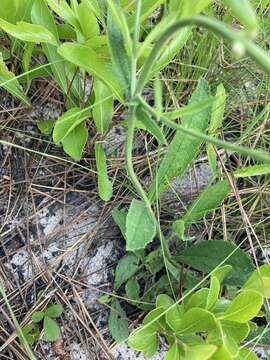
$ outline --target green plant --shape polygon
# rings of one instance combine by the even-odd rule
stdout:
[[[42,321],[42,329],[44,332],[45,339],[48,341],[55,341],[59,338],[60,334],[60,329],[58,323],[54,319],[62,315],[63,310],[62,306],[58,304],[52,304],[44,311],[34,311],[32,314],[32,323],[27,325],[23,328],[23,332],[29,344],[32,345],[37,341],[40,336],[40,329],[36,326]]]
[[[221,284],[232,268],[229,264],[215,269],[211,274],[209,287],[204,287],[196,291],[189,291],[177,302],[165,294],[158,295],[155,308],[147,314],[143,321],[143,325],[129,335],[129,346],[144,353],[150,359],[156,352],[159,346],[159,337],[165,338],[168,348],[165,360],[192,359],[204,360],[209,359],[217,360],[232,359],[256,359],[257,357],[253,351],[245,346],[245,340],[252,329],[257,328],[253,320],[257,316],[263,316],[262,312],[263,300],[269,298],[270,282],[270,267],[266,264],[254,271],[238,293],[231,298],[226,295],[226,288]]]

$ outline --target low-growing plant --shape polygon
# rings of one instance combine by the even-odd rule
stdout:
[[[129,337],[129,346],[136,350],[143,352],[147,358],[151,358],[158,350],[161,337],[165,340],[168,348],[164,360],[193,359],[204,360],[211,359],[215,360],[244,359],[257,359],[256,354],[250,348],[245,346],[245,342],[251,330],[257,327],[254,318],[263,316],[262,308],[264,303],[264,299],[268,299],[270,295],[270,267],[266,264],[254,271],[247,281],[235,296],[229,297],[226,291],[226,287],[221,284],[232,268],[229,264],[216,269],[211,274],[209,287],[203,287],[198,290],[188,292],[177,302],[166,294],[158,295],[155,308],[146,315],[143,321],[143,325],[131,333]]]
[[[29,344],[32,345],[40,338],[41,331],[43,330],[46,341],[55,341],[59,338],[60,334],[60,329],[58,323],[54,319],[62,315],[63,310],[62,306],[58,304],[52,304],[44,311],[34,311],[32,314],[32,323],[25,325],[22,330],[25,337]],[[42,322],[42,327],[39,326]]]

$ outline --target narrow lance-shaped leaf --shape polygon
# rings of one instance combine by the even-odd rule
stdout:
[[[112,92],[109,87],[99,80],[95,78],[93,89],[95,97],[95,100],[92,111],[94,121],[97,129],[101,134],[105,134],[109,127],[112,121],[113,113],[113,108],[114,100]]]
[[[103,201],[108,201],[111,199],[113,191],[112,186],[112,184],[108,177],[107,170],[106,157],[102,144],[96,143],[95,144],[95,155],[98,174],[98,185],[99,195]]]
[[[98,22],[96,17],[91,8],[85,0],[78,5],[77,9],[77,13],[79,20],[80,26],[83,34],[86,39],[90,39],[94,37],[99,35],[100,31]]]
[[[14,96],[27,105],[29,105],[30,104],[26,96],[24,95],[23,90],[19,82],[14,74],[8,69],[3,60],[1,53],[0,54],[0,86],[7,90],[10,94]]]
[[[52,10],[60,17],[68,23],[78,29],[79,28],[79,24],[74,13],[65,0],[56,1],[52,0],[46,0],[46,1]]]
[[[192,161],[198,154],[202,141],[186,135],[179,131],[177,131],[163,159],[157,172],[156,178],[154,179],[149,191],[149,197],[152,202],[158,194],[156,194],[156,187],[160,195],[166,188],[167,188],[174,177],[183,175],[190,165]],[[209,115],[209,108],[207,108],[193,116],[191,115],[183,117],[183,126],[204,132],[207,128]],[[191,97],[189,104],[193,105],[209,96],[209,88],[207,83],[205,80],[201,79],[198,84],[197,88]]]
[[[127,94],[130,88],[131,75],[130,71],[131,67],[131,61],[126,49],[130,49],[130,39],[126,36],[124,37],[122,32],[128,27],[124,25],[124,29],[119,27],[119,21],[115,20],[119,13],[121,14],[122,10],[119,5],[117,8],[118,0],[116,0],[114,5],[112,1],[108,3],[109,5],[107,19],[107,29],[109,46],[111,54],[112,62],[112,70],[117,77],[118,77],[122,87]],[[125,21],[124,14],[122,14],[122,21]],[[126,40],[128,43],[124,44]]]
[[[220,84],[217,88],[217,90],[214,103],[213,104],[210,122],[209,131],[208,130],[209,135],[213,136],[217,136],[221,128],[224,115],[226,100],[226,95],[225,90],[223,84]],[[212,144],[207,144],[207,152],[209,164],[213,175],[216,175],[217,169],[217,156],[214,148]]]
[[[152,241],[156,233],[156,223],[146,206],[144,202],[139,200],[133,199],[128,212],[127,218],[126,229],[127,251],[134,251],[144,249],[148,243]]]
[[[152,119],[151,115],[148,114],[142,107],[138,107],[136,113],[136,118],[141,122],[142,122],[145,127],[146,130],[150,133],[157,139],[160,144],[166,144],[166,139],[161,129],[155,120]]]

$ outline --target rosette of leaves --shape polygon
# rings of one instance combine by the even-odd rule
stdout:
[[[211,274],[209,287],[204,287],[196,291],[187,292],[180,301],[176,302],[167,295],[162,294],[157,297],[155,308],[146,315],[141,326],[130,334],[128,343],[130,347],[145,354],[146,358],[150,358],[158,351],[160,337],[164,338],[167,344],[167,350],[164,360],[194,359],[203,360],[211,359],[215,360],[234,359],[257,359],[256,355],[252,350],[245,346],[245,340],[252,329],[257,328],[253,318],[264,316],[262,311],[264,300],[269,298],[270,286],[270,265],[264,265],[254,271],[238,293],[232,298],[224,296],[222,283],[224,279],[231,270],[231,266],[227,265],[215,269]]]

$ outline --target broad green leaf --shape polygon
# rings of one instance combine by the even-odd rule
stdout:
[[[161,331],[161,330],[166,328],[166,326],[165,317],[160,315],[164,313],[164,309],[161,307],[156,307],[146,315],[143,321],[143,322],[145,325],[151,323],[151,327],[155,327],[157,331]]]
[[[50,135],[52,132],[56,121],[51,119],[50,120],[46,120],[40,121],[37,123],[38,128],[42,134],[46,135]]]
[[[99,80],[95,78],[94,82],[93,89],[95,97],[95,102],[92,111],[93,117],[97,130],[102,134],[106,133],[112,121],[113,113],[113,107],[114,101],[112,92],[109,87]]]
[[[224,5],[226,5],[231,9],[233,16],[235,16],[246,28],[251,34],[252,36],[256,35],[258,28],[258,22],[256,13],[255,9],[253,9],[249,0],[241,0],[241,2],[238,1],[240,0],[224,0]]]
[[[69,85],[68,87],[67,79],[64,62],[60,55],[57,52],[57,47],[50,44],[42,43],[42,48],[48,60],[51,64],[50,65],[55,79],[61,88],[66,95],[68,93]],[[54,19],[49,9],[45,0],[35,0],[32,8],[31,17],[33,23],[41,25],[50,31],[58,41],[58,33],[57,28],[55,24]]]
[[[259,360],[259,359],[255,353],[251,350],[250,350],[247,348],[242,348],[244,349],[240,349],[237,359],[238,360]]]
[[[154,179],[149,191],[149,197],[153,202],[156,197],[156,186],[160,195],[167,188],[174,177],[183,175],[191,164],[192,160],[196,157],[199,151],[202,141],[186,135],[179,131],[177,131],[163,159],[157,172],[156,179]],[[182,125],[186,127],[194,129],[203,132],[206,130],[208,122],[209,114],[208,107],[195,115],[183,117]],[[208,95],[209,90],[207,82],[201,79],[198,84],[197,88],[191,97],[189,104],[191,105],[195,104],[199,101],[204,100]]]
[[[127,298],[131,300],[139,300],[140,286],[138,282],[135,278],[132,278],[128,280],[125,286],[125,290]]]
[[[100,198],[105,201],[109,201],[111,199],[113,192],[112,184],[108,177],[106,160],[106,156],[103,147],[101,143],[95,143],[95,153],[96,163],[98,175],[98,189]]]
[[[117,78],[112,74],[111,65],[105,62],[94,50],[89,47],[82,45],[74,43],[65,43],[58,48],[58,53],[64,58],[74,64],[85,70],[99,79],[105,83],[112,91],[119,101],[123,101],[122,96],[122,90],[118,82]]]
[[[184,263],[189,265],[198,270],[208,273],[215,269],[218,266],[226,259],[227,259],[223,265],[227,264],[232,266],[232,270],[225,279],[225,283],[233,285],[242,285],[247,279],[250,274],[253,270],[253,265],[251,259],[240,249],[233,244],[227,241],[215,240],[208,240],[189,247],[181,253],[178,259]]]
[[[86,110],[82,110],[79,108],[75,107],[70,109],[59,117],[55,123],[53,134],[53,139],[56,144],[57,144],[65,139],[77,126],[81,124],[86,120],[90,113]]]
[[[83,151],[87,141],[88,137],[88,132],[85,126],[85,122],[81,123],[66,135],[61,141],[64,151],[74,159],[78,161],[81,159]]]
[[[231,189],[230,185],[228,180],[218,182],[216,185],[209,186],[205,189],[203,191],[192,204],[187,210],[183,217],[181,219],[184,223],[188,224],[196,222],[205,216],[209,212],[214,210],[220,206],[229,193]]]
[[[56,39],[51,32],[41,25],[27,23],[22,21],[16,23],[16,25],[9,23],[2,19],[0,19],[0,28],[6,32],[10,35],[20,40],[28,42],[41,43],[45,42],[54,45],[58,44]]]
[[[78,29],[79,28],[79,24],[74,13],[67,3],[66,0],[55,1],[53,0],[46,0],[46,1],[52,10],[60,17],[68,23]]]
[[[270,267],[268,264],[264,264],[253,272],[249,279],[247,281],[243,286],[242,289],[249,289],[258,291],[262,295],[266,298],[270,298]]]
[[[131,253],[127,253],[124,257],[121,258],[116,267],[115,273],[114,288],[115,290],[119,289],[122,284],[123,284],[133,276],[137,271],[138,270],[139,258],[135,255]]]
[[[138,106],[136,114],[136,118],[141,122],[142,122],[148,132],[149,132],[157,139],[160,144],[166,144],[166,139],[161,129],[155,120],[153,120],[151,116],[142,108]]]
[[[209,289],[207,288],[202,288],[197,291],[188,298],[185,304],[185,310],[188,310],[194,307],[199,308],[206,308],[207,304],[207,300],[209,295]]]
[[[21,86],[15,75],[8,69],[4,62],[1,53],[0,55],[0,86],[2,87],[12,95],[27,105],[31,105],[30,104],[27,98],[24,94]]]
[[[258,176],[265,175],[270,173],[270,166],[266,164],[259,164],[257,165],[250,166],[242,168],[241,168],[235,171],[234,171],[233,175],[237,178],[241,178],[254,176]]]
[[[218,349],[214,354],[211,359],[212,360],[233,360],[233,357],[227,348],[223,345],[222,346],[218,348]]]
[[[189,346],[185,351],[185,360],[207,360],[211,358],[212,360],[212,355],[214,354],[217,349],[218,348],[214,345],[210,345],[206,344],[205,345],[201,345]]]
[[[142,351],[146,353],[147,349],[152,348],[153,344],[156,344],[158,341],[156,333],[156,329],[155,326],[148,325],[150,326],[142,326],[137,329],[131,333],[128,339],[128,343],[129,347],[138,351]]]
[[[178,323],[177,328],[177,334],[181,335],[182,334],[196,334],[194,333],[209,331],[215,328],[217,325],[216,319],[214,315],[210,312],[204,309],[198,308],[193,308],[189,310],[182,316],[182,317],[180,322]]]
[[[128,337],[128,324],[127,317],[125,312],[121,306],[119,301],[117,299],[113,299],[111,305],[111,309],[109,319],[109,327],[110,333],[116,342],[121,342],[127,339]]]
[[[6,21],[11,23],[15,23],[17,19],[16,14],[17,16],[17,7],[14,1],[10,0],[1,0],[0,14],[0,18],[5,20]]]
[[[43,311],[34,311],[31,317],[33,322],[36,323],[40,322],[44,318],[45,314]]]
[[[116,208],[114,208],[112,212],[112,215],[113,219],[120,229],[121,232],[124,237],[125,239],[126,237],[126,221],[127,213],[122,210],[120,210]]]
[[[139,200],[133,199],[130,206],[127,216],[126,230],[127,248],[126,246],[127,251],[134,251],[144,249],[148,243],[152,241],[156,233],[156,223],[149,211],[144,202]]]
[[[58,317],[63,313],[63,307],[59,304],[54,304],[56,305],[51,305],[45,312],[45,316],[53,318]]]
[[[250,329],[248,323],[239,323],[239,322],[223,320],[221,323],[222,328],[227,337],[230,337],[234,339],[238,344],[245,340],[249,333]]]
[[[213,136],[217,136],[222,125],[224,115],[226,100],[226,93],[223,84],[220,84],[217,88],[215,99],[212,108],[210,123],[209,127],[208,134]],[[212,171],[213,175],[215,175],[217,170],[217,156],[212,144],[207,144],[207,151],[209,163]]]
[[[43,328],[45,337],[48,341],[55,341],[59,338],[60,334],[60,330],[59,326],[56,321],[52,319],[49,317],[46,316],[45,315]]]
[[[245,323],[253,318],[257,315],[261,308],[263,303],[263,298],[261,294],[256,291],[252,290],[244,290],[233,300],[224,314],[224,319],[241,323]]]
[[[99,35],[100,31],[99,25],[96,17],[92,10],[89,6],[87,1],[83,1],[78,5],[77,9],[77,13],[82,31],[83,34],[86,39],[90,39],[94,37]]]
[[[221,328],[221,324],[220,326],[213,330],[208,333],[207,340],[208,343],[212,343],[218,346],[218,347],[223,346],[229,351],[229,353],[233,355],[233,356],[237,355],[239,348],[239,344],[234,337],[231,336]]]
[[[213,272],[211,276],[214,277],[215,277],[220,281],[218,282],[222,283],[224,279],[232,270],[232,266],[230,265],[225,265],[218,268]]]
[[[180,358],[180,352],[178,344],[175,341],[173,344],[167,352],[165,356],[164,360],[179,360]]]
[[[211,279],[210,287],[209,292],[207,299],[206,309],[208,310],[212,309],[215,305],[218,299],[220,291],[220,283],[216,276],[212,276]]]
[[[220,314],[222,314],[226,311],[229,306],[231,302],[231,301],[225,298],[220,298],[216,303],[213,309],[212,310],[213,313],[217,315]]]
[[[173,331],[177,331],[180,329],[181,319],[184,313],[184,311],[183,306],[182,306],[178,304],[174,306],[166,313],[166,321],[169,326]]]
[[[159,294],[156,299],[156,307],[160,307],[164,309],[162,310],[167,310],[169,308],[174,304],[174,300],[169,296],[165,294]]]
[[[102,13],[102,2],[101,4],[99,0],[84,0],[86,1],[88,5],[99,20],[102,24],[104,21],[104,17]]]
[[[122,32],[125,28],[123,29],[120,27],[117,21],[114,20],[117,15],[117,10],[120,14],[122,11],[120,7],[116,10],[117,6],[118,0],[116,0],[114,5],[112,5],[112,2],[108,2],[109,5],[107,19],[107,30],[109,46],[112,62],[112,70],[115,76],[118,78],[121,85],[124,90],[124,93],[128,93],[130,89],[131,75],[130,71],[131,67],[131,60],[126,50],[127,46],[129,49],[129,44],[125,44],[125,39]],[[121,17],[124,22],[125,18],[123,13]]]

